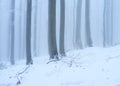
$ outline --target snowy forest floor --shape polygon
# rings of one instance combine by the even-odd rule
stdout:
[[[47,55],[46,57],[35,58],[34,60],[34,64],[28,67],[29,66],[21,65],[25,63],[24,62],[20,62],[14,66],[9,66],[9,65],[5,67],[0,69],[0,86],[18,86],[16,85],[23,86],[120,86],[120,68],[119,70],[120,62],[120,45],[118,46],[117,46],[109,48],[100,48],[96,47],[84,49],[82,50],[70,51],[67,53],[67,57],[65,57],[61,60],[57,62],[52,62],[48,64],[46,64],[48,60],[48,59]],[[19,81],[20,79],[20,83]]]

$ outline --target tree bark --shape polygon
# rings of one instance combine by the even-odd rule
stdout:
[[[77,8],[76,21],[76,38],[75,36],[76,48],[78,49],[82,49],[83,47],[81,37],[81,19],[82,5],[82,0],[78,0],[77,3]]]
[[[90,0],[86,0],[85,5],[85,20],[86,24],[85,22],[86,34],[86,38],[87,46],[92,47],[93,45],[92,39],[91,36],[90,23]]]
[[[22,33],[22,29],[21,31],[22,27],[21,24],[22,26],[22,0],[20,0],[19,9],[19,59],[21,59],[22,55],[22,48],[21,50],[22,46],[22,37],[21,39]]]
[[[11,65],[14,65],[15,64],[14,51],[15,53],[14,48],[15,44],[14,46],[15,40],[15,25],[14,27],[15,21],[15,0],[11,0],[11,10],[10,8],[11,12],[11,54],[10,59]]]
[[[58,59],[58,54],[56,40],[56,0],[49,0],[49,7],[48,5],[49,13],[49,22],[48,35],[48,43],[49,51],[50,59],[54,59],[58,60],[59,58]]]
[[[32,0],[27,0],[27,15],[26,19],[27,17],[26,21],[26,25],[27,23],[26,28],[26,61],[27,59],[26,63],[27,65],[32,64],[33,64],[31,52],[31,16],[32,12],[31,14],[32,8]]]
[[[34,18],[34,56],[37,56],[37,15],[38,11],[37,13],[38,7],[38,0],[35,0],[35,11],[34,15],[35,13]]]
[[[103,20],[103,45],[104,47],[108,46],[112,46],[113,44],[113,0],[108,0],[110,1],[106,0],[104,2],[104,7]]]
[[[59,45],[59,50],[60,48],[59,52],[60,50],[60,55],[63,56],[65,56],[65,48],[64,44],[65,40],[64,42],[65,38],[65,0],[60,0],[60,8],[61,6],[60,13],[61,13],[60,16],[60,34]]]

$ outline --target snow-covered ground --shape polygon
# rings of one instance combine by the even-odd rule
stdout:
[[[0,70],[0,86],[18,86],[16,85],[23,86],[120,86],[120,71],[119,67],[120,63],[120,45],[118,46],[117,46],[109,48],[99,48],[97,47],[89,48],[82,50],[74,51],[70,51],[67,53],[67,57],[65,57],[61,60],[57,62],[52,62],[48,64],[46,64],[48,60],[48,59],[47,55],[46,57],[35,58],[34,61],[34,65],[29,66],[23,65],[21,65],[25,62],[22,62],[14,66],[8,66],[5,68]],[[20,81],[20,82],[17,81],[21,80]]]

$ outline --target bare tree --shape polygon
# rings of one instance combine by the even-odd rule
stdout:
[[[61,6],[60,13],[61,13],[60,16],[60,33],[59,46],[60,51],[59,49],[60,52],[60,55],[63,56],[65,56],[65,48],[64,44],[65,40],[64,42],[65,38],[64,35],[65,37],[65,0],[60,0],[60,8]]]
[[[92,47],[93,45],[91,36],[90,23],[90,0],[86,0],[85,5],[85,22],[86,34],[86,38],[87,46]]]
[[[26,59],[27,59],[26,63],[27,65],[32,64],[33,64],[33,62],[31,52],[31,16],[32,12],[31,14],[32,8],[32,0],[27,0],[27,15],[26,19],[27,17],[26,22]]]
[[[104,7],[103,20],[103,43],[104,47],[108,46],[112,46],[113,44],[113,36],[112,38],[113,34],[113,0],[104,0]]]
[[[82,5],[82,0],[77,0],[77,8],[76,21],[76,35],[75,40],[76,48],[79,49],[83,48],[81,37],[81,19]]]
[[[49,22],[48,35],[48,43],[49,51],[50,59],[54,59],[58,60],[59,58],[58,59],[58,54],[56,40],[56,0],[49,0],[49,7],[48,5],[49,13]]]
[[[10,18],[11,24],[11,28],[10,26],[11,30],[11,54],[10,59],[11,65],[14,65],[15,63],[14,52],[14,48],[15,44],[14,46],[15,42],[15,25],[14,27],[15,21],[15,0],[11,0],[11,20]]]

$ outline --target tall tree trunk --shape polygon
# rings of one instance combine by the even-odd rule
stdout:
[[[15,44],[14,46],[15,40],[15,25],[14,27],[15,21],[15,0],[11,0],[11,21],[10,19],[11,23],[11,28],[10,26],[11,30],[11,54],[10,59],[11,65],[14,65],[15,64],[14,51],[15,53],[14,48]]]
[[[73,10],[72,8],[73,14],[73,48],[76,48],[76,28],[75,30],[76,26],[76,0],[73,0]]]
[[[60,0],[60,8],[61,6],[60,13],[61,13],[60,16],[60,34],[59,45],[59,50],[60,48],[59,52],[60,50],[60,55],[63,56],[65,56],[65,48],[64,44],[65,40],[64,42],[65,38],[65,0]]]
[[[86,0],[85,5],[85,20],[86,24],[85,22],[86,34],[86,38],[87,46],[92,47],[93,45],[91,36],[90,23],[90,0]]]
[[[22,29],[21,24],[22,26],[21,22],[22,24],[22,0],[20,0],[19,9],[19,59],[21,59],[22,55],[22,48],[21,50],[22,46],[22,37],[21,39],[22,34],[22,30],[20,29]]]
[[[59,58],[58,59],[58,54],[56,40],[56,0],[49,0],[49,7],[48,5],[49,13],[49,22],[48,35],[48,45],[49,49],[50,59],[54,59],[58,60]]]
[[[82,5],[82,0],[77,0],[77,8],[76,21],[76,35],[75,40],[76,44],[75,42],[76,45],[76,48],[79,49],[83,48],[81,37],[81,19]]]
[[[32,0],[27,0],[27,15],[26,19],[27,17],[26,24],[27,24],[26,27],[26,56],[27,62],[26,63],[27,65],[32,64],[33,64],[31,52],[31,16],[32,12],[31,14],[32,10]]]
[[[37,14],[38,4],[38,0],[35,0],[35,11],[34,15],[35,13],[34,18],[34,56],[37,56],[37,42],[36,44],[37,40]]]
[[[112,46],[113,44],[113,0],[108,0],[110,1],[106,0],[104,2],[104,7],[103,20],[103,45],[104,47],[108,46]]]

